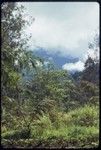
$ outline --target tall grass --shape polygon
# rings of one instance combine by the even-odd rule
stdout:
[[[99,110],[98,106],[93,106],[85,105],[85,106],[78,109],[73,110],[67,113],[61,112],[57,112],[57,115],[55,115],[55,120],[53,121],[49,114],[43,114],[43,115],[39,117],[39,119],[34,122],[33,123],[31,127],[31,134],[29,138],[33,140],[31,141],[30,139],[28,144],[32,145],[37,141],[36,143],[38,143],[42,140],[41,145],[52,147],[53,144],[53,147],[57,145],[59,147],[60,147],[64,145],[64,147],[87,147],[94,147],[98,146],[99,140]],[[19,139],[16,140],[20,140],[20,138],[21,137],[15,135],[19,133],[16,131],[14,131],[10,133],[3,133],[3,139],[10,139],[12,136],[13,138],[15,137],[19,138]],[[27,136],[25,137],[24,133],[20,132],[22,140],[23,139],[27,139]],[[24,138],[23,137],[24,134]],[[60,140],[60,144],[59,142]]]

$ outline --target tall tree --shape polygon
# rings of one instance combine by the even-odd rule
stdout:
[[[21,67],[21,64],[23,55],[25,55],[25,52],[27,48],[27,41],[29,38],[24,35],[24,31],[25,27],[31,23],[31,22],[25,20],[24,17],[24,8],[23,6],[19,6],[14,2],[4,2],[6,3],[2,3],[1,12],[1,38],[2,42],[1,49],[1,69],[2,73],[1,77],[2,89],[2,95],[6,95],[8,96],[13,95],[11,94],[15,92],[11,92],[18,87],[17,86],[20,78],[20,75],[17,67],[16,68],[16,64],[20,64],[18,66]]]
[[[97,33],[94,38],[94,41],[91,43],[89,43],[89,49],[90,51],[87,59],[85,63],[85,70],[83,72],[82,76],[82,80],[84,80],[94,83],[98,85],[99,83],[99,37]],[[93,56],[89,54],[92,53],[93,55]]]

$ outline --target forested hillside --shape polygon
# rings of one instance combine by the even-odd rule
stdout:
[[[28,21],[24,19],[24,10],[23,6],[18,7],[16,3],[6,3],[8,2],[2,4],[1,10],[2,8],[1,29],[1,38],[2,42],[1,49],[1,86],[2,90],[1,99],[1,143],[3,147],[12,148],[22,147],[25,148],[54,148],[52,147],[59,148],[91,148],[98,147],[99,143],[99,60],[97,56],[97,49],[96,49],[99,45],[99,38],[97,34],[94,39],[90,45],[89,49],[92,47],[95,51],[95,60],[89,56],[88,57],[85,63],[85,68],[82,72],[71,75],[68,71],[55,67],[55,64],[50,63],[44,64],[45,59],[35,56],[34,52],[30,51],[28,45],[28,41],[30,38],[25,35],[24,29],[35,20],[30,17]]]

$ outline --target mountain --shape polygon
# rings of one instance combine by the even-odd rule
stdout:
[[[60,53],[56,53],[50,52],[42,48],[37,49],[39,50],[34,50],[34,54],[37,56],[41,57],[45,59],[45,61],[47,61],[51,60],[58,68],[62,68],[62,66],[66,63],[74,63],[78,61],[80,59],[76,58],[75,58],[69,55],[67,56],[61,56]]]

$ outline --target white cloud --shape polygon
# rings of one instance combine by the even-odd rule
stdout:
[[[99,56],[100,58],[99,54],[100,56],[99,47],[95,47],[94,49],[87,49],[87,52],[83,55],[82,56],[81,60],[77,61],[79,62],[71,63],[67,63],[62,66],[62,67],[64,70],[75,71],[83,71],[85,67],[84,66],[86,59],[87,61],[88,56],[90,56],[93,60],[97,60],[95,59],[99,60]]]
[[[88,43],[93,36],[93,31],[97,28],[99,28],[99,7],[98,3],[94,2],[66,2],[27,2],[21,3],[26,7],[28,14],[35,18],[35,22],[28,28],[26,32],[32,34],[32,38],[30,43],[33,50],[36,44],[36,46],[38,46],[42,47],[53,53],[58,52],[58,51],[63,55],[72,55],[76,57],[81,57],[84,52],[87,51]]]
[[[72,63],[67,63],[62,66],[62,67],[64,70],[73,71],[83,71],[84,69],[84,62],[83,62],[79,60],[78,62]]]

